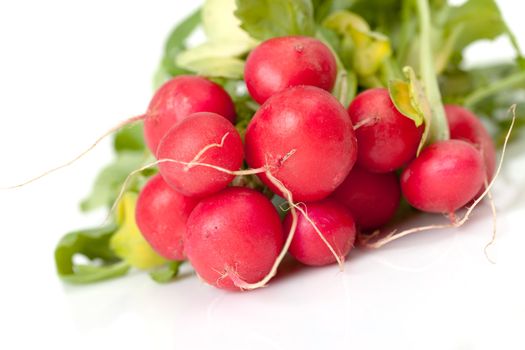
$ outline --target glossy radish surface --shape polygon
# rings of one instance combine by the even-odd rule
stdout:
[[[423,133],[423,127],[416,127],[413,121],[401,114],[396,108],[391,100],[387,89],[381,88],[373,88],[360,93],[352,102],[348,108],[349,114],[354,125],[362,124],[356,131],[356,136],[359,144],[357,163],[366,170],[379,173],[390,172],[401,167],[414,158]]]
[[[472,200],[482,186],[485,176],[484,162],[479,150],[469,143],[458,140],[449,140],[435,143],[424,149],[419,156],[403,172],[401,178],[402,193],[412,206],[423,211],[438,213],[452,213]]]
[[[334,192],[334,198],[347,207],[352,214],[359,228],[364,229],[371,229],[378,228],[388,222],[394,215],[399,206],[401,195],[401,191],[398,176],[394,173],[372,173],[360,167],[355,166],[345,180]]]
[[[489,182],[494,175],[496,167],[496,151],[494,143],[490,135],[485,127],[479,119],[469,110],[460,106],[454,105],[445,105],[445,109],[450,131],[450,135],[452,139],[457,139],[467,141],[477,146],[482,151],[486,169],[487,178]]]
[[[339,258],[343,259],[347,255],[353,246],[356,235],[356,229],[354,220],[348,209],[334,199],[326,199],[318,202],[309,202],[302,206],[310,219],[315,224],[326,240],[332,247]],[[305,265],[318,266],[330,264],[336,262],[336,258],[332,252],[316,231],[313,226],[305,217],[302,213],[299,213],[298,225],[289,250],[290,254]],[[292,220],[291,214],[287,214],[284,223],[284,230],[285,234],[289,232],[291,226]]]
[[[252,283],[257,282],[267,275],[283,246],[284,240],[280,219],[276,210],[268,199],[260,193],[251,189],[236,187],[230,187],[216,194],[204,199],[195,207],[188,220],[187,226],[186,251],[188,258],[199,276],[207,283],[223,289],[238,290],[228,274],[235,273],[237,277],[246,282]]]
[[[205,112],[199,112],[188,117],[169,131],[162,140],[159,146],[157,156],[158,160],[167,159],[189,163],[193,161],[212,165],[234,171],[239,170],[243,161],[243,147],[241,139],[236,129],[229,121],[217,114]],[[218,191],[224,188],[233,180],[234,176],[212,168],[198,165],[192,166],[170,162],[159,163],[160,174],[170,186],[184,195],[194,197],[202,197]]]
[[[154,175],[141,191],[138,198],[136,206],[136,222],[142,234],[155,251],[164,257],[171,260],[182,260],[185,258],[184,251],[184,238],[186,231],[186,226],[187,220],[191,212],[198,202],[194,199],[186,197],[177,192],[167,185],[160,175]]]
[[[293,86],[304,85],[315,86],[330,92],[335,84],[337,70],[335,58],[329,48],[319,40],[310,37],[296,36],[284,36],[270,39],[262,43],[251,52],[246,62],[245,71],[245,81],[251,96],[261,104],[273,95]]]
[[[327,196],[340,185],[355,163],[357,152],[357,145],[351,121],[343,106],[329,93],[319,88],[302,86],[288,89],[271,97],[257,112],[248,126],[245,137],[245,147],[246,159],[251,168],[270,166],[272,174],[283,183],[286,188],[292,192],[296,201],[310,201],[322,199]],[[277,194],[282,194],[262,173],[259,178]]]
[[[235,111],[233,103],[230,97],[222,87],[202,77],[196,76],[186,76],[182,75],[171,79],[158,89],[151,101],[148,108],[144,122],[144,134],[147,145],[153,154],[156,154],[158,145],[165,134],[175,125],[190,115],[197,112],[212,112],[221,115],[232,123],[235,123]]]

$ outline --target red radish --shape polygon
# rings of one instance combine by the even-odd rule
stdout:
[[[203,163],[234,171],[238,170],[241,166],[243,161],[243,147],[241,137],[233,125],[226,119],[215,113],[201,112],[189,116],[169,131],[159,144],[157,158],[162,161],[168,159],[180,162],[191,163]],[[222,171],[199,165],[183,164],[172,162],[161,162],[158,167],[163,178],[170,186],[184,195],[194,197],[202,197],[216,192],[226,187],[233,180],[234,175],[228,174]]]
[[[170,80],[157,90],[150,103],[145,116],[144,125],[144,131],[146,143],[153,154],[156,154],[157,148],[160,141],[169,129],[190,115],[197,112],[211,112],[219,114],[233,123],[235,122],[235,111],[233,103],[229,95],[218,85],[204,78],[196,76],[179,76]]]
[[[247,163],[253,168],[269,166],[272,173],[293,195],[295,201],[312,201],[321,199],[327,196],[340,185],[351,169],[356,160],[357,146],[351,121],[344,108],[334,97],[324,90],[314,87],[302,86],[288,89],[271,97],[257,112],[248,126],[245,135],[245,150]],[[265,174],[259,174],[261,180],[277,194],[282,194],[268,178]]]
[[[357,163],[367,170],[380,173],[390,172],[399,168],[414,158],[423,133],[423,127],[416,127],[413,121],[400,113],[392,103],[387,88],[374,88],[362,92],[353,100],[348,109],[349,114],[354,125],[362,124],[356,131],[356,135],[359,147]]]
[[[284,244],[284,239],[279,215],[269,200],[259,192],[246,188],[230,187],[203,200],[197,205],[189,217],[187,225],[186,252],[189,260],[200,277],[206,282],[219,288],[233,290],[239,290],[230,277],[233,274],[244,281],[251,283],[257,282],[266,276],[271,269]]]
[[[194,199],[186,197],[170,188],[165,182],[160,175],[154,175],[141,191],[137,201],[136,210],[136,222],[142,234],[157,253],[170,260],[183,260],[185,257],[183,240],[186,230],[186,222],[191,212],[198,202]]]
[[[409,203],[416,208],[426,212],[443,213],[452,213],[472,200],[482,186],[485,176],[484,162],[480,152],[472,144],[459,140],[448,140],[435,143],[424,149],[419,156],[403,172],[401,178],[401,186],[403,194]]]
[[[326,199],[316,202],[310,202],[304,205],[304,210],[308,217],[315,225],[319,231],[317,232],[311,222],[300,212],[296,231],[289,249],[290,254],[305,265],[318,266],[330,264],[336,262],[336,258],[327,245],[319,235],[320,232],[336,253],[340,258],[344,258],[349,252],[353,246],[356,235],[355,223],[353,217],[345,207],[334,199]],[[289,232],[293,218],[288,214],[285,219],[284,224],[284,231]]]
[[[477,117],[469,110],[460,106],[454,105],[446,105],[445,108],[447,118],[450,131],[450,137],[453,139],[460,139],[472,143],[482,151],[483,156],[486,169],[487,181],[490,181],[494,175],[496,164],[496,150],[492,139],[485,127]]]
[[[301,85],[309,85],[318,87],[331,92],[335,82],[337,70],[335,58],[329,48],[319,40],[310,37],[296,36],[287,36],[268,39],[253,50],[246,61],[245,72],[245,80],[251,96],[261,104],[273,95],[284,90],[289,87]]]
[[[342,184],[334,191],[334,198],[347,207],[352,214],[359,228],[366,230],[377,228],[387,223],[394,215],[400,203],[401,193],[399,182],[396,173],[373,173],[359,167],[355,166]]]

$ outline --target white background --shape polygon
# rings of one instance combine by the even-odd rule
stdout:
[[[70,230],[95,224],[103,220],[100,212],[85,217],[78,210],[78,201],[88,193],[96,172],[112,158],[108,140],[74,166],[20,190],[0,193],[0,349],[56,348],[101,349],[116,347],[127,349],[322,349],[524,349],[525,341],[519,333],[525,329],[524,239],[522,222],[525,212],[525,159],[519,155],[524,143],[513,145],[495,193],[500,210],[499,223],[500,236],[493,252],[497,265],[490,265],[483,256],[482,247],[489,237],[491,221],[488,209],[483,206],[465,228],[454,231],[432,232],[408,238],[376,252],[353,252],[342,274],[334,266],[318,269],[306,269],[274,281],[268,288],[250,293],[225,293],[202,284],[191,273],[176,283],[164,286],[155,284],[144,274],[135,274],[120,280],[84,287],[64,286],[54,274],[53,249],[60,236]],[[144,111],[151,95],[152,76],[160,58],[163,42],[171,27],[200,3],[187,1],[26,1],[0,1],[0,186],[17,182],[70,158],[119,121]],[[520,1],[500,1],[504,14],[524,45],[523,6]],[[470,51],[469,58],[476,62],[508,56],[512,53],[504,39],[493,46],[479,46]],[[435,222],[439,217],[421,219]]]

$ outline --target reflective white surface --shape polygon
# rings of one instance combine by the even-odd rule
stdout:
[[[374,251],[352,251],[343,273],[337,267],[290,269],[264,289],[246,293],[227,293],[202,284],[188,268],[177,283],[157,285],[146,275],[137,273],[116,281],[81,287],[63,285],[55,275],[52,252],[59,237],[66,231],[102,222],[102,212],[84,216],[77,209],[77,203],[88,191],[96,172],[110,159],[109,140],[73,167],[23,189],[0,193],[1,274],[0,301],[0,349],[52,348],[103,349],[114,347],[125,349],[524,349],[525,299],[524,266],[525,168],[524,141],[513,145],[494,191],[498,208],[498,241],[490,251],[497,264],[488,263],[482,249],[490,238],[492,221],[488,205],[482,205],[462,229],[420,233]],[[159,58],[163,40],[174,23],[198,4],[186,1],[159,1],[138,3],[122,1],[96,1],[83,4],[57,0],[42,2],[27,0],[0,4],[0,185],[12,183],[67,159],[121,119],[143,112],[151,93],[151,78]],[[525,31],[522,22],[523,6],[516,1],[500,1],[504,12],[523,43]],[[511,54],[503,39],[491,47],[481,45],[469,51],[473,62]],[[411,226],[446,220],[438,216],[422,216],[407,224]]]

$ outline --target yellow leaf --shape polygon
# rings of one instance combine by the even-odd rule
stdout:
[[[395,106],[398,111],[405,116],[410,119],[414,121],[416,126],[420,126],[424,121],[423,117],[414,106],[410,94],[410,84],[401,80],[394,80],[389,83],[389,91],[391,99]]]
[[[123,259],[131,266],[141,269],[148,269],[162,265],[168,261],[158,255],[144,238],[137,227],[135,219],[135,210],[137,198],[137,194],[129,192],[124,194],[117,208],[117,221],[119,228],[117,232],[111,237],[110,245],[116,255]]]
[[[349,11],[337,11],[328,17],[324,22],[324,26],[335,31],[346,38],[351,38],[354,44],[352,65],[359,76],[369,76],[376,73],[384,62],[392,53],[392,49],[388,38],[380,33],[371,31],[367,22],[361,17]]]

